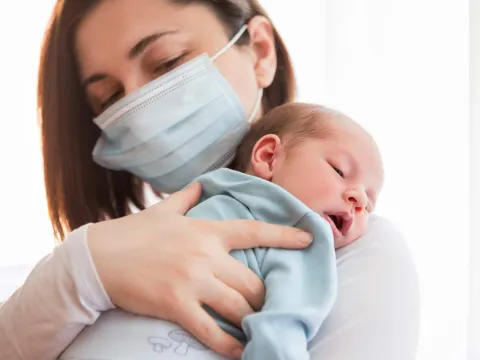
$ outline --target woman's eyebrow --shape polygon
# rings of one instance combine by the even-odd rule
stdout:
[[[129,52],[128,57],[130,61],[139,55],[151,44],[157,40],[168,35],[171,35],[176,33],[178,31],[174,30],[169,30],[171,31],[168,31],[157,33],[152,34],[147,36],[142,39],[134,46],[132,48]]]
[[[138,56],[145,51],[146,48],[154,42],[163,37],[177,33],[177,30],[169,30],[171,31],[166,31],[149,35],[143,38],[134,45],[128,53],[128,59],[131,60]],[[108,75],[101,73],[97,73],[90,76],[84,80],[82,85],[84,89],[85,89],[93,83],[104,80]]]

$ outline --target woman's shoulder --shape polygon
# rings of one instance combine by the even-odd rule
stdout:
[[[371,219],[365,235],[353,243],[337,251],[338,297],[331,313],[312,343],[311,350],[312,360],[325,359],[414,360],[418,334],[419,308],[419,296],[418,279],[413,259],[401,230],[388,219],[375,215]]]
[[[387,297],[391,295],[388,291],[397,293],[400,288],[397,282],[407,283],[408,289],[403,289],[409,293],[401,296],[416,296],[418,291],[418,277],[412,254],[402,231],[395,223],[379,215],[373,215],[370,220],[365,233],[361,238],[346,247],[339,249],[336,253],[339,281],[349,281],[353,278],[357,279],[362,278],[360,287]]]
[[[373,256],[377,255],[388,256],[394,254],[397,258],[401,256],[411,261],[412,257],[405,238],[401,229],[394,223],[388,219],[373,213],[370,219],[365,234],[358,240],[346,247],[342,248],[337,251],[337,260],[342,260],[343,258],[350,257],[354,252],[358,255]],[[411,264],[413,267],[413,262]]]
[[[380,291],[383,289],[391,288],[391,283],[398,280],[407,281],[416,287],[417,282],[417,276],[416,269],[413,258],[405,238],[400,228],[391,221],[378,215],[372,215],[365,233],[360,239],[345,247],[337,250],[336,254],[337,260],[339,280],[341,281],[353,277],[363,277],[363,286],[370,284]]]

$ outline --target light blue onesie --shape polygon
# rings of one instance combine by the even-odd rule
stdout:
[[[219,220],[240,219],[254,219],[276,224],[296,227],[310,232],[314,238],[313,244],[305,250],[287,250],[275,248],[260,248],[232,251],[231,255],[254,271],[264,282],[266,289],[265,303],[261,311],[244,318],[241,329],[225,321],[208,309],[216,318],[222,328],[246,344],[243,360],[300,360],[309,359],[307,344],[316,333],[333,306],[336,295],[336,265],[332,231],[326,221],[281,187],[258,178],[228,169],[220,169],[195,179],[202,184],[203,193],[200,202],[187,213],[188,217]],[[125,359],[222,359],[218,355],[214,355],[177,326],[166,321],[136,316],[117,309],[102,315],[96,323],[83,331],[62,356],[61,359],[89,360],[106,359],[116,360]]]

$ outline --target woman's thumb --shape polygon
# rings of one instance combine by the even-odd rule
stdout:
[[[174,193],[169,196],[166,200],[162,201],[159,205],[161,211],[173,212],[178,214],[183,215],[194,206],[198,203],[202,191],[201,186],[198,182],[194,182],[189,185],[184,189]]]

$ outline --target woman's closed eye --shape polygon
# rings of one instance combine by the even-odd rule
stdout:
[[[112,105],[122,97],[122,91],[116,91],[116,92],[106,98],[106,100],[102,101],[99,102],[98,108],[98,112],[103,112],[107,108]]]
[[[182,60],[185,58],[186,54],[181,54],[183,55],[178,56],[166,61],[161,62],[161,64],[155,67],[154,72],[163,74],[168,72],[176,67],[181,64]]]
[[[152,80],[165,74],[182,64],[187,58],[189,51],[181,53],[173,57],[160,59],[152,54],[145,57],[146,61],[145,65],[151,70],[149,70],[153,75]],[[122,89],[118,89],[118,86],[115,86],[116,89],[110,87],[109,92],[110,94],[106,93],[97,97],[94,108],[95,113],[100,114],[119,100],[125,95]]]
[[[178,56],[167,61],[163,61],[160,65],[156,66],[153,70],[156,76],[160,76],[168,72],[179,65],[180,65],[186,54]],[[119,100],[123,97],[123,91],[119,90],[104,98],[106,99],[98,101],[98,109],[96,109],[99,114]]]

